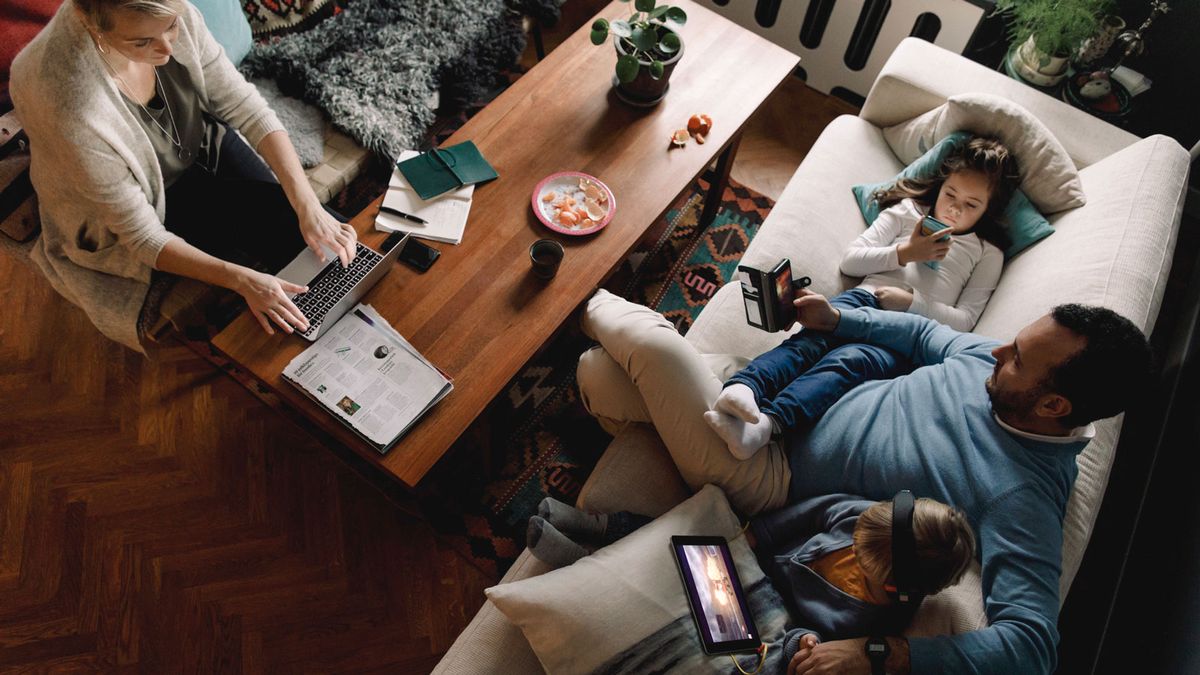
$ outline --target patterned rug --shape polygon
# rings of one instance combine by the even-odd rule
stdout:
[[[453,547],[490,575],[501,576],[524,547],[526,523],[543,497],[550,496],[572,504],[610,439],[584,410],[574,378],[577,356],[593,343],[573,327],[566,328],[533,359],[418,487],[418,498],[426,518]],[[739,259],[773,205],[772,200],[734,182],[725,191],[720,210],[709,228],[701,228],[698,222],[708,184],[701,178],[687,190],[607,284],[608,290],[660,310],[684,333],[717,289],[733,277]]]

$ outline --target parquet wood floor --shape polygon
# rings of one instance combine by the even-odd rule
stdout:
[[[428,673],[483,602],[482,589],[496,582],[443,546],[430,526],[393,504],[306,434],[183,346],[164,346],[149,361],[107,341],[36,272],[6,256],[0,259],[0,520],[0,672],[353,672]],[[850,106],[809,91],[790,81],[749,126],[734,169],[734,178],[776,198],[820,128]],[[566,3],[567,17],[545,37],[549,49],[590,16],[593,0]]]

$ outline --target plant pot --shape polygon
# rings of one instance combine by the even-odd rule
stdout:
[[[631,82],[621,82],[615,74],[612,81],[618,97],[631,105],[648,107],[656,105],[664,98],[669,90],[669,78],[684,52],[684,45],[681,37],[679,50],[669,57],[660,60],[664,65],[663,77],[656,79],[651,76],[649,71],[650,61],[639,58],[639,69],[636,77]],[[622,38],[614,36],[614,46],[618,57],[628,54]],[[660,30],[671,31],[664,24],[655,24]]]
[[[1078,64],[1092,64],[1100,60],[1108,52],[1116,37],[1127,25],[1121,17],[1113,15],[1106,15],[1103,20],[1097,34],[1084,42],[1077,56]]]
[[[1011,56],[1010,62],[1016,72],[1022,79],[1041,87],[1051,87],[1056,86],[1066,77],[1069,59],[1069,55],[1048,55],[1036,48],[1035,37],[1031,35]]]

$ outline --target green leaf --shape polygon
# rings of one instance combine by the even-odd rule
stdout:
[[[630,39],[639,51],[650,51],[658,44],[658,38],[656,32],[652,29],[634,28]]]
[[[601,18],[595,21],[592,25],[592,31],[598,31],[603,30],[607,31],[609,27],[609,23],[607,19]]]
[[[678,7],[670,7],[666,13],[666,20],[681,26],[685,24],[687,20],[687,16],[685,11]]]
[[[678,35],[672,32],[667,32],[662,38],[658,46],[661,51],[668,54],[673,54],[679,50],[681,46],[681,41]]]
[[[614,20],[611,25],[611,30],[614,35],[623,38],[629,38],[632,33],[632,28],[627,21],[619,20]]]
[[[631,55],[623,55],[618,57],[615,70],[619,81],[623,83],[627,83],[632,81],[636,78],[639,68],[639,63],[636,57]]]
[[[635,0],[634,4],[636,9],[643,12],[650,12],[655,8],[656,0]]]
[[[661,79],[664,73],[664,66],[662,62],[656,59],[651,61],[649,68],[649,75],[655,80]]]
[[[590,34],[590,39],[593,45],[601,45],[607,40],[608,34],[608,30],[592,30]]]
[[[649,12],[647,16],[647,20],[653,20],[658,18],[665,14],[671,7],[665,6],[659,6]]]

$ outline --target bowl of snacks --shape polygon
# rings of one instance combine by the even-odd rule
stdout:
[[[615,198],[610,188],[594,176],[580,172],[560,172],[548,176],[538,183],[532,195],[532,207],[539,220],[550,229],[568,235],[587,235],[604,228],[611,220],[616,208]]]

